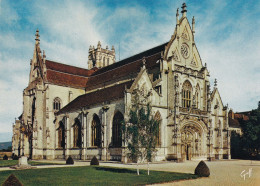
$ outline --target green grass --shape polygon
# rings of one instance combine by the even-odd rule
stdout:
[[[8,171],[0,171],[0,185],[6,180],[8,176],[12,173],[18,178],[23,185],[61,185],[142,185],[156,183],[173,181],[175,180],[194,179],[198,177],[192,174],[180,173],[168,172],[154,171],[150,171],[149,177],[147,174],[147,170],[140,170],[140,175],[138,176],[135,169],[128,169],[107,167],[95,166],[87,166],[83,167],[73,167],[59,168],[37,169],[24,170]]]
[[[0,167],[8,167],[13,166],[18,164],[18,160],[0,160]],[[28,165],[29,164],[33,166],[44,165],[59,165],[61,164],[55,163],[49,163],[34,161],[28,161]],[[65,164],[64,162],[63,166]]]

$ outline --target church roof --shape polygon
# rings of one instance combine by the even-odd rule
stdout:
[[[90,69],[90,70],[60,63],[48,60],[45,61],[47,72],[47,82],[52,83],[57,85],[73,87],[78,88],[86,88],[87,91],[95,89],[106,85],[107,82],[111,82],[116,81],[128,79],[136,77],[137,74],[143,64],[142,60],[144,56],[146,60],[146,67],[147,69],[151,68],[156,65],[156,63],[161,57],[161,52],[164,51],[165,47],[168,44],[166,43],[163,44],[130,57],[108,66],[104,67],[100,69],[94,68]]]
[[[92,69],[90,70],[77,67],[63,64],[56,62],[51,61],[49,60],[45,60],[47,76],[47,82],[52,83],[57,85],[74,87],[79,88],[85,88],[88,78],[96,69]]]
[[[135,78],[143,65],[142,58],[145,56],[140,54],[139,59],[137,57],[135,61],[126,60],[125,62],[124,60],[119,62],[112,65],[102,68],[99,70],[93,73],[93,74],[88,80],[86,88],[87,91],[94,89],[101,86],[105,86],[108,82],[114,82],[127,79]],[[156,51],[154,51],[158,53],[156,53],[149,55],[151,56],[146,56],[145,61],[146,59],[146,67],[147,69],[151,68],[156,65],[156,63],[161,57],[161,53]],[[106,68],[105,72],[104,68]],[[99,72],[102,71],[102,73]]]
[[[144,57],[148,57],[161,52],[164,51],[165,47],[166,45],[167,47],[168,42],[165,43],[160,45],[145,51],[140,53],[127,58],[108,66],[104,67],[93,73],[93,75],[101,74],[102,73],[108,71],[112,69],[114,69],[127,64],[135,62],[138,60],[140,60]]]
[[[64,64],[48,60],[45,61],[46,65],[46,67],[49,71],[50,70],[66,73],[75,75],[80,76],[88,77],[96,70],[90,70],[69,65]]]
[[[67,105],[60,110],[57,114],[57,115],[65,113],[70,112],[81,109],[81,108],[86,107],[93,105],[102,103],[107,101],[111,101],[119,98],[123,98],[124,97],[125,89],[130,88],[133,82],[134,81],[128,81],[128,82],[113,86],[101,89],[94,92],[88,93],[80,96],[75,99]]]

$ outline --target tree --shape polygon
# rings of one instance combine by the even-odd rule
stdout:
[[[245,120],[241,119],[240,122],[243,134],[242,137],[242,144],[243,148],[247,153],[249,157],[259,159],[260,149],[260,106],[258,103],[258,108],[251,111],[249,116],[249,120]]]
[[[159,121],[155,120],[151,112],[151,105],[147,101],[150,95],[144,96],[140,96],[140,92],[137,90],[132,93],[132,107],[129,114],[129,120],[123,123],[122,130],[125,135],[125,141],[127,142],[128,156],[133,162],[137,162],[138,167],[138,162],[142,162],[146,161],[148,165],[148,176],[149,174],[149,162],[152,161],[155,152],[157,151],[156,148],[157,139],[159,131]],[[139,171],[137,168],[137,173],[139,176]]]

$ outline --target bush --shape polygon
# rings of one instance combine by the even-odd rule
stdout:
[[[12,158],[14,160],[19,160],[19,158],[15,153]]]
[[[70,156],[69,156],[66,161],[66,164],[70,164],[73,165],[74,163],[74,161],[72,157]]]
[[[210,171],[208,167],[204,161],[200,161],[200,162],[196,168],[195,170],[195,174],[201,177],[209,177],[210,175]]]
[[[5,181],[2,185],[3,186],[8,186],[12,185],[15,186],[13,185],[18,186],[22,186],[21,182],[16,178],[14,174],[11,174]]]
[[[99,162],[97,158],[95,157],[97,156],[94,156],[91,161],[90,164],[91,165],[99,165]]]
[[[8,156],[6,155],[4,155],[3,158],[3,160],[8,160]]]

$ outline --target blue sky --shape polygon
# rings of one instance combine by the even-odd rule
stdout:
[[[24,1],[0,0],[0,131],[1,135],[12,131],[12,123],[22,112],[22,91],[28,84],[30,60],[32,58],[35,40],[35,30],[40,29],[41,49],[45,51],[48,59],[76,66],[87,68],[88,50],[90,45],[96,45],[99,40],[104,47],[115,45],[117,61],[120,42],[120,58],[122,59],[163,43],[169,41],[174,31],[176,9],[181,7],[183,1],[178,0],[152,1],[131,1],[113,0],[107,1],[103,0],[93,1],[52,1],[46,0]],[[227,0],[216,0],[201,1],[191,0],[186,2],[188,11],[187,15],[190,21],[195,15],[196,23],[195,41],[203,62],[207,63],[211,76],[211,81],[218,78],[218,85],[224,104],[228,104],[235,111],[244,111],[256,108],[260,97],[260,8],[260,1]]]

